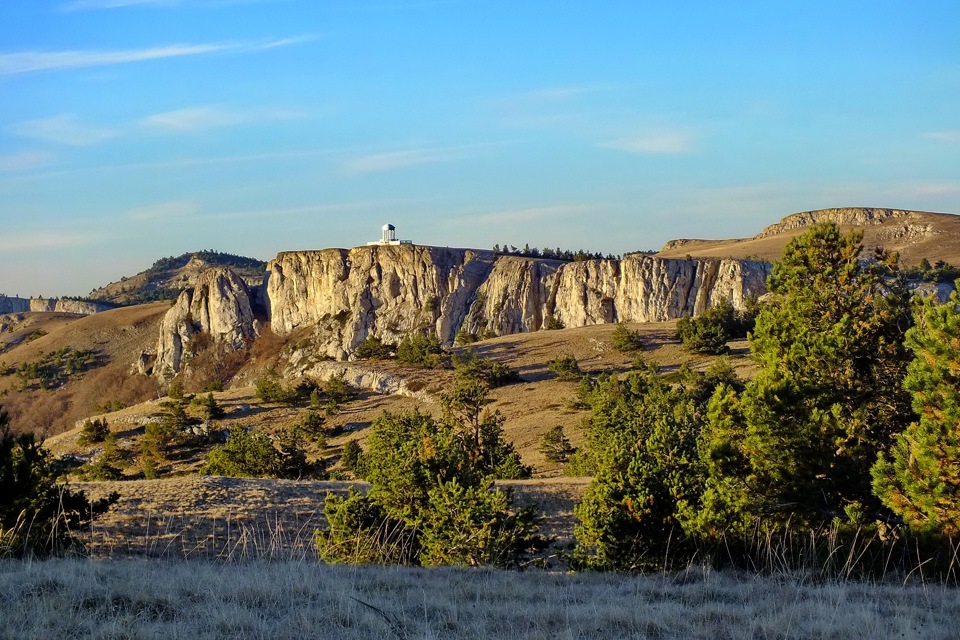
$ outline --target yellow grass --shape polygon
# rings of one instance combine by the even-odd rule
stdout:
[[[323,506],[327,493],[345,494],[350,484],[365,490],[364,483],[294,481],[187,476],[159,480],[77,483],[75,487],[84,490],[91,499],[98,499],[117,491],[121,498],[107,513],[96,520],[92,528],[84,537],[89,553],[95,558],[145,557],[235,559],[268,558],[273,559],[310,558],[314,556],[314,531],[324,523]],[[547,480],[505,481],[499,484],[513,489],[518,506],[536,505],[544,516],[542,531],[562,545],[573,541],[573,506],[581,499],[589,478],[563,478]]]
[[[763,578],[693,569],[675,576],[572,575],[559,573],[327,566],[311,561],[216,563],[204,561],[169,561],[60,559],[43,562],[0,561],[0,637],[7,639],[215,639],[306,638],[357,639],[380,638],[510,639],[603,638],[713,639],[718,638],[809,639],[955,639],[960,610],[960,591],[930,586],[896,586],[843,583],[808,585],[787,577]]]

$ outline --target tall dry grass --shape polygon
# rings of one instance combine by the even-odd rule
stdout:
[[[899,586],[841,582],[813,585],[782,576],[762,578],[740,573],[691,570],[675,575],[635,576],[596,574],[328,566],[306,561],[222,563],[199,561],[58,559],[44,562],[0,561],[0,637],[12,640],[59,638],[225,639],[282,638],[437,638],[462,639],[647,638],[880,639],[889,638],[956,639],[960,610],[960,591],[932,585]]]

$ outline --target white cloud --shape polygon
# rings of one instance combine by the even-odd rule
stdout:
[[[616,139],[598,144],[599,147],[640,154],[679,154],[694,151],[693,139],[689,134],[677,131],[659,131],[657,132],[642,133],[638,135]]]
[[[171,202],[158,203],[136,208],[127,213],[127,217],[135,221],[165,220],[173,218],[181,218],[194,215],[200,210],[197,204],[189,201],[173,201]]]
[[[214,43],[193,45],[189,44],[178,44],[142,49],[107,51],[30,51],[0,54],[0,75],[11,75],[43,71],[111,65],[177,57],[200,55],[229,51],[236,52],[262,50],[277,47],[298,44],[316,38],[313,36],[280,39],[258,43]]]
[[[595,206],[581,205],[553,205],[546,206],[507,210],[473,216],[463,221],[473,224],[489,225],[510,223],[533,222],[562,219],[584,214],[597,209]]]
[[[142,5],[165,6],[180,4],[179,0],[75,0],[61,6],[61,9],[68,12],[79,11],[109,9],[119,8]]]
[[[104,238],[91,233],[79,233],[40,231],[31,233],[14,235],[5,234],[0,237],[0,251],[14,252],[82,246],[95,244],[104,241]]]
[[[24,151],[6,155],[0,155],[0,171],[16,171],[34,168],[46,165],[53,159],[53,155],[44,151]]]
[[[481,145],[465,145],[467,146],[422,148],[390,152],[370,154],[354,158],[345,162],[344,169],[348,174],[363,174],[389,171],[414,166],[455,161],[461,160],[472,155],[472,151]]]
[[[157,7],[168,7],[186,4],[192,4],[210,6],[226,6],[242,4],[257,4],[265,2],[272,2],[277,0],[153,0],[74,0],[60,6],[62,11],[68,12],[115,9],[140,6]]]
[[[87,146],[118,135],[118,131],[84,124],[73,114],[61,114],[56,116],[22,122],[13,126],[12,131],[17,135],[53,143],[74,146]]]
[[[142,119],[141,124],[150,128],[173,132],[183,132],[198,131],[268,120],[292,119],[304,117],[303,113],[291,110],[269,109],[238,110],[214,106],[203,106],[176,110],[152,115]]]
[[[960,130],[944,130],[946,131],[928,132],[923,134],[925,138],[947,142],[960,142]]]

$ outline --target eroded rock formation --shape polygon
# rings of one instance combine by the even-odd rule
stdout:
[[[723,298],[742,308],[747,297],[764,293],[770,267],[767,263],[733,260],[672,260],[640,255],[614,260],[568,262],[497,255],[490,251],[406,245],[280,253],[269,265],[263,289],[251,293],[240,278],[227,269],[208,271],[191,291],[183,292],[162,322],[155,372],[181,370],[187,343],[198,333],[208,333],[214,343],[239,347],[256,333],[251,306],[262,304],[275,334],[285,336],[307,329],[318,354],[344,360],[368,335],[396,343],[412,331],[433,331],[445,344],[451,344],[462,327],[471,333],[500,335],[538,330],[555,321],[571,327],[623,321],[632,322],[660,321],[699,313]]]
[[[307,326],[316,327],[322,353],[342,360],[370,334],[394,343],[413,330],[432,330],[444,343],[452,343],[461,326],[474,333],[508,334],[543,329],[551,317],[568,327],[623,321],[639,322],[669,320],[687,314],[695,315],[724,297],[740,308],[748,296],[763,293],[770,266],[765,263],[733,260],[669,260],[637,255],[618,260],[594,260],[568,263],[557,261],[496,255],[492,252],[419,246],[402,246],[282,253],[269,264],[264,296],[274,332],[283,336]]]
[[[89,301],[68,299],[42,298],[25,298],[6,296],[0,296],[0,313],[47,312],[69,313],[80,315],[89,315],[111,309],[110,305]]]
[[[213,346],[235,349],[243,349],[256,335],[255,321],[251,305],[251,296],[243,279],[227,268],[216,268],[205,272],[199,277],[193,289],[182,292],[173,306],[164,317],[161,324],[154,370],[158,375],[181,371],[188,344],[199,334],[207,334]]]

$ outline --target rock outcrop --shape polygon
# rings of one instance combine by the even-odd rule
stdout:
[[[89,301],[69,299],[43,298],[25,298],[5,296],[0,296],[0,313],[47,312],[67,313],[81,315],[89,315],[111,309],[111,305]]]
[[[796,229],[806,227],[825,222],[833,222],[842,226],[866,226],[879,225],[894,219],[906,219],[912,217],[914,212],[903,210],[877,208],[851,207],[849,208],[837,208],[817,210],[797,213],[787,216],[776,223],[765,228],[756,238],[763,238],[778,235]]]
[[[164,317],[161,324],[154,372],[159,375],[180,371],[183,365],[185,353],[189,352],[187,345],[199,334],[207,334],[213,346],[240,349],[244,348],[256,335],[255,321],[251,305],[251,296],[243,279],[228,268],[216,268],[204,272],[197,280],[194,288],[182,292],[173,306]]]
[[[734,260],[667,260],[638,254],[619,260],[594,260],[568,263],[557,261],[497,255],[493,252],[408,245],[282,253],[269,264],[264,297],[273,332],[284,337],[304,327],[315,327],[320,352],[341,360],[370,334],[394,343],[415,329],[433,331],[444,343],[451,344],[461,326],[474,333],[508,334],[542,329],[552,318],[569,327],[624,321],[641,322],[666,320],[700,312],[724,297],[740,308],[747,297],[764,293],[770,267],[766,263]]]
[[[199,333],[209,334],[212,343],[240,348],[257,333],[251,307],[262,303],[274,333],[282,337],[309,330],[316,355],[345,360],[368,335],[395,343],[413,331],[432,331],[444,344],[452,344],[461,328],[482,335],[536,331],[555,322],[571,327],[608,323],[660,321],[697,314],[724,298],[741,308],[749,296],[764,294],[770,264],[735,260],[670,260],[636,254],[620,260],[569,262],[498,255],[490,251],[404,245],[280,253],[269,265],[263,289],[251,293],[239,276],[224,267],[206,272],[192,289],[184,292],[163,319],[154,371],[161,375],[182,370],[188,343]]]
[[[344,358],[370,334],[395,343],[412,331],[427,328],[436,333],[443,342],[452,342],[478,290],[493,269],[496,258],[494,252],[409,245],[360,247],[350,250],[337,249],[282,253],[268,264],[265,286],[265,301],[273,332],[284,337],[303,327],[316,327],[322,353],[340,359]]]

